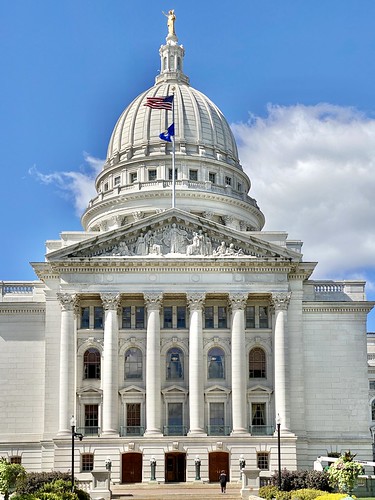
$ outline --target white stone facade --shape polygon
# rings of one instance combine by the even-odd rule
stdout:
[[[121,483],[151,480],[151,458],[156,458],[156,481],[196,481],[196,459],[201,460],[200,479],[217,481],[217,469],[226,468],[232,481],[240,479],[239,460],[243,454],[248,468],[259,466],[271,475],[278,465],[275,419],[280,416],[282,467],[311,468],[317,455],[349,449],[363,459],[372,459],[366,342],[366,317],[373,304],[366,301],[363,281],[311,281],[315,263],[303,262],[300,242],[287,240],[287,234],[262,232],[264,217],[256,202],[247,194],[251,185],[238,160],[236,144],[222,113],[202,94],[189,87],[188,79],[182,72],[183,50],[173,35],[161,49],[162,70],[154,87],[139,96],[124,112],[111,137],[107,162],[96,182],[98,193],[83,216],[83,233],[62,233],[59,241],[47,241],[46,262],[32,264],[39,281],[23,283],[2,282],[0,300],[0,455],[20,459],[28,470],[71,470],[71,415],[76,417],[76,430],[85,436],[75,444],[76,471],[81,478],[92,468],[103,468],[107,456],[112,460],[112,481]],[[169,94],[173,85],[176,96],[176,207],[170,207],[172,185],[169,178],[170,149],[153,137],[167,119],[162,111],[143,108],[145,96]]]

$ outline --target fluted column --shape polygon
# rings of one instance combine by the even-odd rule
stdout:
[[[71,431],[70,424],[70,419],[74,412],[74,385],[75,375],[74,371],[75,367],[74,359],[74,308],[76,304],[76,296],[66,293],[58,293],[57,297],[61,305],[61,322],[60,345],[60,363],[59,372],[60,376],[59,383],[59,426],[58,435],[63,436],[70,435]]]
[[[245,309],[248,297],[248,294],[238,294],[230,294],[229,299],[232,311],[231,349],[232,359],[232,434],[242,434],[248,431],[246,423],[246,383],[247,377],[245,343]]]
[[[102,436],[118,436],[119,432],[118,417],[119,410],[118,405],[118,339],[119,335],[118,314],[118,310],[120,299],[120,295],[116,293],[105,293],[101,295],[104,311],[104,343],[102,380],[103,400],[102,427]]]
[[[287,325],[287,311],[291,294],[289,293],[277,293],[272,295],[272,301],[275,311],[274,355],[275,371],[275,414],[280,416],[281,431],[289,431],[290,421],[288,412],[287,391],[287,362],[288,348]]]
[[[205,297],[205,293],[196,293],[187,295],[187,300],[190,313],[189,336],[189,416],[190,426],[189,435],[205,434],[204,427],[204,374],[203,341],[203,309]]]
[[[147,311],[147,337],[146,360],[146,430],[145,435],[161,435],[161,390],[160,367],[160,310],[162,302],[162,293],[149,293],[144,295]]]

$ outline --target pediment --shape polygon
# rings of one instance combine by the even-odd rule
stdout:
[[[261,385],[256,385],[256,386],[249,388],[248,393],[249,395],[257,393],[255,394],[259,395],[261,394],[266,395],[271,395],[273,391],[269,388]]]
[[[100,233],[96,236],[48,253],[46,257],[49,262],[65,260],[82,261],[88,259],[92,260],[153,258],[158,259],[181,257],[190,259],[205,258],[225,259],[236,258],[258,259],[271,258],[292,261],[301,261],[301,254],[253,236],[247,232],[238,231],[201,217],[173,208],[111,231]]]
[[[177,385],[173,385],[161,391],[164,396],[169,394],[178,395],[183,395],[183,396],[187,395],[187,391],[182,387]]]
[[[214,394],[217,395],[225,395],[225,396],[229,395],[231,391],[227,388],[223,386],[219,385],[215,385],[210,387],[205,391],[206,396]]]
[[[102,395],[102,390],[96,387],[89,385],[91,386],[87,386],[78,390],[77,389],[77,394],[82,397],[83,396],[98,395]]]
[[[145,394],[145,390],[141,388],[134,385],[132,385],[122,389],[119,391],[120,395],[124,396],[125,395],[132,395],[130,396],[139,395],[144,396]]]

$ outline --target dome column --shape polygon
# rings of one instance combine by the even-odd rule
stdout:
[[[103,408],[102,431],[102,436],[119,436],[118,417],[118,341],[119,336],[118,313],[118,309],[120,301],[120,295],[116,293],[101,294],[101,298],[105,312],[104,333],[104,348],[103,371],[102,377],[103,383]]]
[[[145,435],[161,435],[161,388],[160,365],[160,310],[162,302],[162,293],[146,293],[144,297],[147,309],[147,336],[146,359],[146,428]]]
[[[189,338],[189,414],[190,426],[189,435],[200,435],[205,434],[204,427],[204,379],[203,375],[204,371],[203,348],[203,309],[205,297],[205,293],[195,293],[187,295],[188,306],[190,311]]]
[[[247,433],[246,422],[246,363],[245,340],[245,309],[248,297],[248,294],[244,293],[230,294],[229,299],[232,312],[231,346],[232,354],[232,413],[232,435]]]

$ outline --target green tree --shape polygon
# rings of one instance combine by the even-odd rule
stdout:
[[[26,473],[25,469],[19,464],[13,464],[9,463],[3,456],[0,460],[0,493],[4,495],[4,499],[8,500],[11,493],[15,492],[17,485],[17,483],[25,477]]]

